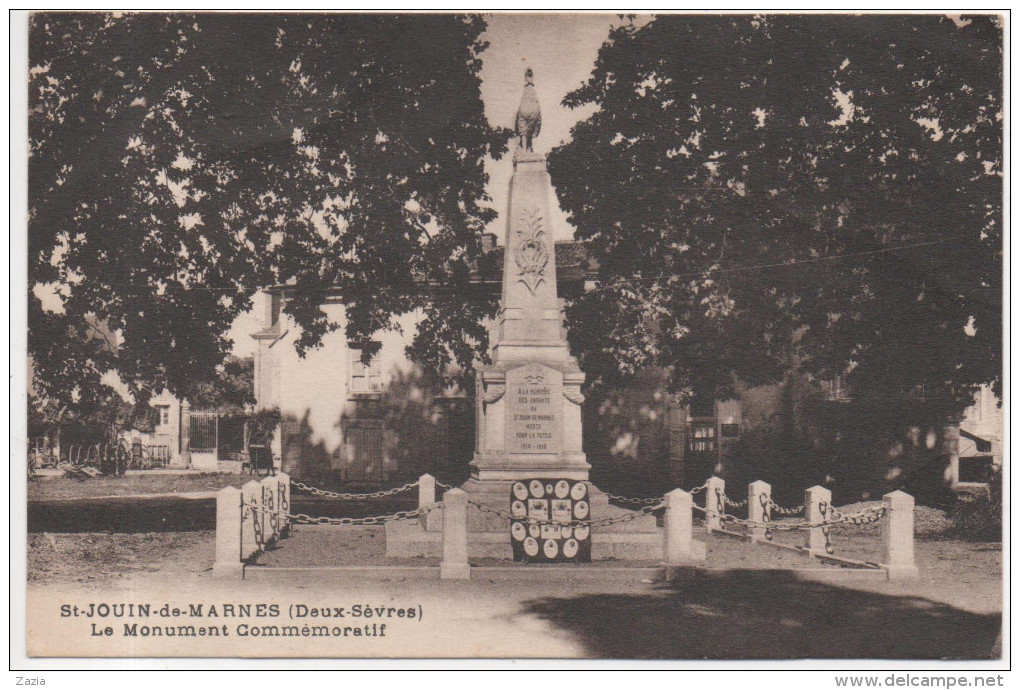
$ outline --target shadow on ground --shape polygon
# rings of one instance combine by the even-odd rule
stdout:
[[[186,532],[214,530],[216,523],[216,502],[214,498],[195,499],[178,496],[155,497],[114,497],[65,500],[34,500],[28,502],[28,533],[107,532],[129,533],[152,532]],[[295,494],[292,498],[292,512],[316,516],[337,517],[359,517],[390,514],[398,510],[409,510],[416,507],[416,498],[412,496],[400,496],[379,500],[344,502]]]
[[[545,598],[523,603],[525,612],[534,614],[570,633],[596,658],[682,659],[880,658],[895,659],[989,659],[1001,626],[1001,615],[980,615],[917,597],[880,594],[802,580],[788,573],[745,573],[683,573],[678,581],[647,595],[596,594],[566,598]]]

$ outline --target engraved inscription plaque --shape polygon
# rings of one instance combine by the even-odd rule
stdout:
[[[560,452],[562,443],[562,372],[535,363],[507,371],[506,384],[506,394],[508,409],[506,432],[506,449],[512,453],[530,453],[543,454]]]

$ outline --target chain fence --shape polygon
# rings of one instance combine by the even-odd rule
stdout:
[[[887,512],[886,506],[870,506],[851,514],[845,514],[826,504],[820,504],[823,519],[819,522],[802,521],[793,523],[776,523],[769,518],[769,511],[786,518],[804,514],[805,506],[784,507],[764,496],[761,519],[742,519],[726,512],[726,508],[737,509],[747,507],[748,500],[735,501],[721,492],[717,492],[717,510],[712,511],[695,504],[692,508],[703,514],[714,513],[723,522],[748,528],[765,527],[767,539],[773,538],[771,533],[822,528],[828,542],[828,528],[838,525],[867,525],[881,520]],[[604,492],[611,501],[642,505],[640,509],[621,515],[597,519],[560,522],[513,514],[469,499],[469,503],[483,512],[493,514],[501,518],[539,525],[576,526],[604,526],[632,521],[666,507],[663,498],[635,498]],[[385,515],[356,518],[313,517],[303,514],[287,515],[288,519],[299,524],[342,525],[377,525],[396,520],[415,519],[442,505],[438,503],[431,506]],[[411,490],[419,484],[417,480],[394,488],[368,493],[345,493],[326,490],[292,480],[292,486],[314,495],[343,500],[363,500],[388,497]],[[687,492],[695,496],[708,488],[708,482]],[[456,488],[436,479],[435,485],[444,490]],[[265,510],[264,506],[255,506],[256,510]]]
[[[331,491],[311,486],[295,480],[291,480],[292,486],[313,495],[341,500],[365,500],[382,498],[391,496],[408,491],[418,486],[419,482],[417,479],[402,486],[370,493],[344,493]]]
[[[724,494],[722,494],[722,500],[726,506],[731,508],[738,509],[746,507],[749,504],[747,499],[740,501],[735,501],[730,498]]]
[[[870,506],[852,514],[844,515],[830,508],[829,516],[818,522],[803,521],[795,523],[769,523],[747,519],[742,519],[729,514],[723,514],[719,515],[720,520],[747,527],[763,526],[770,524],[773,531],[805,530],[846,524],[861,525],[870,524],[882,519],[889,509],[884,506]],[[705,508],[695,505],[694,509],[704,513],[708,513]]]
[[[650,498],[634,498],[617,495],[605,491],[603,492],[610,500],[614,500],[618,502],[642,505],[654,505],[662,502],[662,497]]]
[[[315,517],[304,514],[288,515],[289,519],[297,524],[321,525],[358,526],[383,525],[390,522],[402,520],[414,520],[431,511],[434,506],[407,511],[399,511],[390,515],[370,516],[358,518],[342,517],[338,518],[324,517]]]
[[[788,517],[800,515],[804,512],[804,504],[789,508],[784,508],[769,498],[768,501],[772,512],[781,516]]]
[[[653,505],[663,502],[663,497],[647,498],[635,498],[617,495],[603,490],[603,493],[610,499],[622,503],[628,503],[642,505]],[[693,496],[707,489],[708,485],[706,483],[692,489],[687,492]]]
[[[283,517],[296,524],[355,526],[380,525],[399,520],[412,520],[437,509],[441,509],[441,503],[412,510],[400,511],[390,514],[355,518],[349,517],[341,517],[337,518],[321,516],[311,516],[301,513],[291,514],[285,510],[277,510],[271,506],[261,505],[255,500],[243,503],[242,521],[249,519],[248,512],[254,517],[261,512],[277,518]],[[257,519],[255,525],[260,524]]]
[[[607,498],[614,501],[649,506],[657,506],[663,503],[663,497],[643,498],[628,497],[611,493],[606,491],[603,491]],[[692,489],[687,493],[695,495],[707,489],[707,483]],[[436,486],[446,490],[455,488],[436,480]]]

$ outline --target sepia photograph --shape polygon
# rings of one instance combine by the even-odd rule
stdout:
[[[27,180],[12,237],[12,303],[27,321],[25,341],[13,327],[11,408],[25,426],[11,433],[11,510],[26,515],[9,536],[24,552],[24,571],[11,567],[12,602],[25,624],[12,638],[26,669],[117,659],[261,660],[559,660],[669,661],[674,669],[722,668],[721,662],[791,662],[784,669],[831,669],[826,686],[851,684],[831,668],[939,669],[951,661],[996,688],[1009,666],[1007,501],[1004,270],[1008,13],[668,13],[37,11],[10,15],[24,70],[11,66],[12,126],[28,139],[11,150],[11,178]],[[871,674],[876,686],[922,684],[884,672]]]

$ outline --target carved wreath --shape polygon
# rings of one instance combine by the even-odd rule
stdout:
[[[544,273],[549,260],[549,254],[543,238],[545,234],[542,225],[543,220],[537,208],[524,209],[519,219],[517,233],[519,240],[514,250],[514,257],[518,270],[518,280],[526,285],[534,296],[538,286],[544,281]]]

